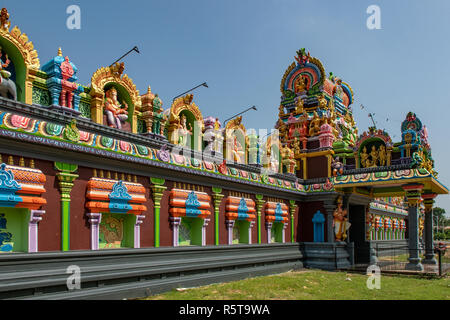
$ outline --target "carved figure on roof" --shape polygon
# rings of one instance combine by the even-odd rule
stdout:
[[[238,140],[236,136],[235,135],[234,139],[232,151],[233,159],[236,162],[241,163],[245,154],[245,151],[244,151],[242,146]]]
[[[360,158],[362,167],[365,168],[369,167],[370,165],[369,154],[367,153],[367,149],[365,145],[363,148],[363,150],[360,154]]]
[[[159,94],[156,94],[154,99],[153,100],[153,106],[154,114],[153,112],[154,117],[153,122],[153,133],[157,134],[161,134],[161,123],[163,119],[163,115],[162,110],[163,112],[162,106],[162,102],[158,95]]]
[[[285,116],[286,115],[285,113],[284,106],[280,104],[279,109],[279,116],[280,118]]]
[[[106,93],[106,99],[104,107],[107,116],[108,126],[113,128],[122,129],[122,123],[128,120],[128,105],[123,100],[122,105],[118,102],[117,91],[115,88],[110,88]]]
[[[296,162],[294,158],[295,157],[294,152],[287,144],[285,144],[280,151],[281,151],[282,162],[285,167],[288,174],[295,174]]]
[[[189,122],[189,127],[190,129],[187,128],[187,119],[185,115],[183,114],[181,117],[179,125],[179,132],[178,145],[183,146],[187,146],[188,138],[192,133],[192,127],[190,123]]]
[[[112,70],[113,75],[118,75],[116,76],[121,77],[124,71],[125,67],[124,62],[121,63],[117,62],[111,68],[111,72]]]
[[[1,28],[5,30],[9,30],[11,24],[10,23],[9,18],[9,14],[6,8],[2,8],[1,11],[0,16],[0,20]]]
[[[11,99],[16,100],[17,100],[17,89],[15,83],[10,79],[11,75],[10,71],[5,70],[9,66],[11,61],[10,60],[7,54],[5,55],[5,59],[3,59],[3,51],[1,47],[0,48],[0,96]]]
[[[296,104],[295,114],[302,114],[304,110],[304,104],[303,100],[299,97],[296,99],[296,103],[295,106]]]
[[[321,119],[318,115],[316,111],[314,111],[314,116],[312,120],[311,120],[309,132],[309,136],[313,137],[314,136],[318,135],[320,132],[320,128],[322,120]]]
[[[271,171],[278,173],[279,169],[279,161],[276,153],[275,153],[273,149],[270,153],[270,164],[269,166]]]
[[[344,166],[342,162],[341,162],[339,157],[336,157],[332,162],[331,166],[333,170],[333,176],[335,176],[342,175],[344,171]]]
[[[296,94],[305,92],[307,89],[307,85],[305,79],[301,75],[295,80],[294,87],[294,91]]]
[[[321,109],[328,109],[328,104],[326,98],[322,95],[318,96],[318,98],[319,106],[317,106]]]
[[[378,153],[378,155],[380,166],[385,166],[386,164],[387,158],[387,154],[386,149],[384,145],[380,145]]]
[[[337,78],[336,81],[336,85],[334,91],[334,95],[338,97],[340,99],[344,98],[343,97],[344,92],[342,86],[342,80],[339,78]]]
[[[370,154],[372,159],[371,164],[370,166],[375,167],[377,166],[379,153],[378,152],[376,149],[375,145],[373,145],[371,151],[371,153]]]

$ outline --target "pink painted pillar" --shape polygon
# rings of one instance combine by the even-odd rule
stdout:
[[[235,222],[234,220],[227,220],[226,223],[228,235],[228,245],[232,245],[233,243],[233,229]]]
[[[208,225],[210,221],[210,219],[204,219],[204,223],[202,227],[202,246],[206,246],[206,228]]]
[[[269,244],[273,242],[271,240],[272,223],[270,222],[266,222],[267,236],[267,241]]]
[[[30,253],[34,253],[38,252],[38,224],[42,219],[42,215],[44,215],[46,211],[38,210],[31,210],[30,215],[30,219],[28,227],[28,252]]]
[[[249,244],[252,244],[252,233],[253,227],[255,223],[254,221],[251,221],[249,227],[249,231],[248,229],[249,235],[248,234],[249,239]]]
[[[143,215],[137,215],[136,218],[136,220],[134,228],[134,248],[140,248],[140,226],[145,218],[145,216]]]
[[[88,213],[87,215],[90,219],[89,218],[89,222],[91,225],[91,250],[99,250],[99,226],[101,222],[102,214],[100,213]]]
[[[179,217],[171,217],[170,219],[172,227],[173,233],[173,245],[174,247],[178,247],[179,245],[179,226],[181,222],[181,218]]]

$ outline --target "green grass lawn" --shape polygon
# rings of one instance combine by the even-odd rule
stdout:
[[[180,291],[174,290],[165,294],[149,297],[148,300],[279,300],[408,300],[415,299],[450,300],[450,278],[436,279],[429,279],[414,277],[385,275],[381,275],[381,289],[368,289],[366,284],[368,276],[360,274],[351,274],[343,272],[330,272],[309,270],[307,271],[290,272],[274,276],[260,277],[222,284],[217,284]]]

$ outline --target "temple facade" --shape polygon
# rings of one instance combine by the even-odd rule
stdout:
[[[223,124],[215,115],[204,115],[191,94],[180,97],[165,107],[162,98],[149,86],[142,95],[126,72],[124,62],[93,71],[90,85],[77,83],[78,70],[73,60],[55,47],[56,56],[42,65],[31,41],[18,27],[11,28],[8,11],[2,10],[0,40],[1,51],[0,114],[0,250],[2,254],[60,252],[195,246],[220,246],[301,243],[311,246],[322,243],[335,244],[352,251],[345,264],[370,263],[374,241],[404,241],[412,249],[425,249],[427,258],[421,261],[417,251],[411,251],[409,268],[420,270],[423,263],[434,263],[431,211],[435,196],[449,192],[437,177],[426,127],[415,113],[409,111],[401,127],[401,141],[393,141],[389,133],[374,127],[359,133],[353,116],[354,92],[348,83],[331,73],[327,74],[321,62],[302,49],[298,51],[283,75],[280,88],[282,94],[275,134],[264,140],[245,128],[242,116]]]

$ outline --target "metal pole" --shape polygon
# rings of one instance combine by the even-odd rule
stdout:
[[[235,118],[240,115],[245,113],[248,112],[248,111],[253,109],[253,110],[257,111],[257,110],[256,106],[253,106],[240,113],[235,115],[232,117],[224,121],[223,125],[225,128],[225,124],[229,121]]]
[[[174,98],[173,97],[173,101],[178,98],[202,86],[206,87],[207,89],[208,87],[208,86],[206,82],[203,83],[183,93],[179,95]]]
[[[136,45],[135,47],[122,56],[110,65],[111,66],[115,65],[114,64],[122,59],[133,51],[138,52],[136,53],[140,53],[138,48]]]

